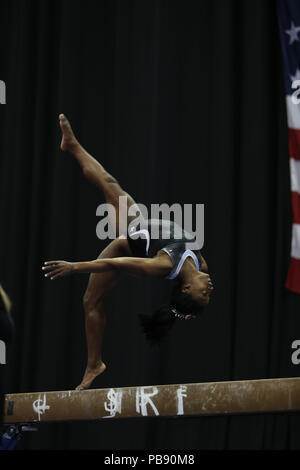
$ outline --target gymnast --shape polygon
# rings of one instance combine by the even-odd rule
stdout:
[[[176,320],[189,320],[200,315],[209,301],[213,287],[206,262],[199,250],[190,250],[186,248],[187,241],[191,241],[189,234],[176,224],[170,221],[143,218],[136,203],[129,194],[122,189],[117,180],[104,169],[102,165],[89,154],[78,142],[66,117],[60,113],[59,118],[62,134],[61,149],[70,153],[74,156],[81,168],[84,176],[103,191],[107,203],[115,207],[116,217],[112,222],[116,224],[116,237],[100,254],[96,260],[83,262],[47,261],[42,268],[46,277],[52,280],[61,277],[77,273],[91,273],[83,301],[85,313],[85,322],[88,357],[85,373],[81,383],[75,390],[88,389],[95,378],[105,370],[106,366],[102,360],[102,340],[106,321],[103,305],[104,298],[115,285],[119,274],[123,272],[141,276],[154,277],[171,280],[174,285],[169,305],[162,306],[150,316],[139,315],[146,336],[152,343],[160,341],[168,332]],[[120,212],[119,199],[121,195],[127,204],[126,221],[119,221]],[[159,238],[151,238],[151,229],[155,223],[159,233]],[[129,207],[138,215],[139,222],[134,226],[137,216],[128,216]],[[124,223],[127,228],[126,233],[121,233],[120,229]]]

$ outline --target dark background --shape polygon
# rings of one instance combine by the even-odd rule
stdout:
[[[179,1],[175,0],[37,1],[1,1],[0,30],[1,69],[0,77],[7,85],[7,105],[1,106],[0,151],[0,279],[13,301],[13,314],[16,326],[14,349],[7,365],[6,391],[10,393],[74,389],[80,381],[85,367],[86,353],[82,299],[88,278],[85,274],[52,282],[45,281],[40,268],[46,259],[88,260],[96,258],[107,243],[96,238],[96,207],[105,200],[100,192],[85,181],[72,158],[60,151],[59,113],[64,112],[70,119],[80,141],[120,182],[135,199],[149,207],[151,203],[205,203],[205,242],[203,250],[215,287],[214,295],[205,315],[200,320],[176,324],[167,341],[160,347],[151,349],[139,330],[138,314],[150,312],[168,298],[171,282],[125,277],[108,300],[104,355],[108,370],[93,383],[95,388],[298,376],[300,367],[291,363],[291,342],[300,338],[299,296],[286,292],[284,286],[289,260],[291,223],[289,168],[282,61],[275,1],[240,0]],[[300,449],[299,433],[300,415],[276,415],[166,419],[109,420],[97,423],[43,424],[38,433],[25,436],[17,448],[26,449]]]

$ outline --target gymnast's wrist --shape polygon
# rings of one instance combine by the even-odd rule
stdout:
[[[80,265],[83,264],[78,262],[75,262],[71,263],[71,273],[74,274],[80,272]]]
[[[72,263],[72,274],[80,273],[84,273],[93,272],[92,268],[94,267],[93,262],[89,262],[84,261],[86,262],[76,262]]]

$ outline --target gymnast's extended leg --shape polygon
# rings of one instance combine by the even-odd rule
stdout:
[[[135,206],[136,210],[136,214],[130,217],[126,216],[126,220],[121,220],[122,226],[127,227],[131,221],[141,214],[136,203],[130,195],[122,189],[120,185],[116,179],[104,169],[102,165],[83,148],[74,135],[70,124],[66,117],[61,113],[59,117],[60,122],[60,126],[63,134],[61,144],[61,149],[65,151],[69,151],[75,158],[81,167],[84,175],[88,180],[99,187],[103,192],[107,203],[114,206],[116,214],[116,235],[122,235],[119,232],[119,214],[123,215],[123,213],[119,207],[119,197],[121,196],[126,197],[127,209],[132,206]]]

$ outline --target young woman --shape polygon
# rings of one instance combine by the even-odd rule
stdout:
[[[186,246],[187,241],[191,242],[190,235],[172,221],[147,220],[142,217],[137,205],[130,195],[121,188],[117,180],[106,171],[101,164],[88,154],[75,137],[69,122],[62,113],[59,117],[62,134],[61,150],[70,152],[81,166],[84,176],[104,192],[106,202],[114,207],[116,214],[116,238],[104,249],[96,260],[83,262],[47,261],[42,268],[46,277],[52,280],[75,273],[91,273],[84,298],[85,320],[88,355],[87,367],[82,381],[77,390],[88,389],[95,377],[104,371],[106,367],[102,360],[101,348],[105,322],[105,314],[103,310],[103,300],[115,284],[119,273],[126,272],[141,276],[150,276],[173,280],[174,284],[170,305],[161,307],[150,317],[142,315],[141,319],[147,338],[153,342],[160,340],[168,331],[176,319],[191,319],[201,313],[204,306],[208,304],[213,287],[208,271],[207,265],[199,250],[188,250]],[[127,204],[126,220],[118,221],[124,211],[120,210],[119,201],[121,195]],[[151,240],[152,228],[158,229],[159,237]],[[136,213],[134,217],[127,214],[129,208]],[[125,222],[126,233],[119,233]],[[139,214],[139,223],[134,225]]]

